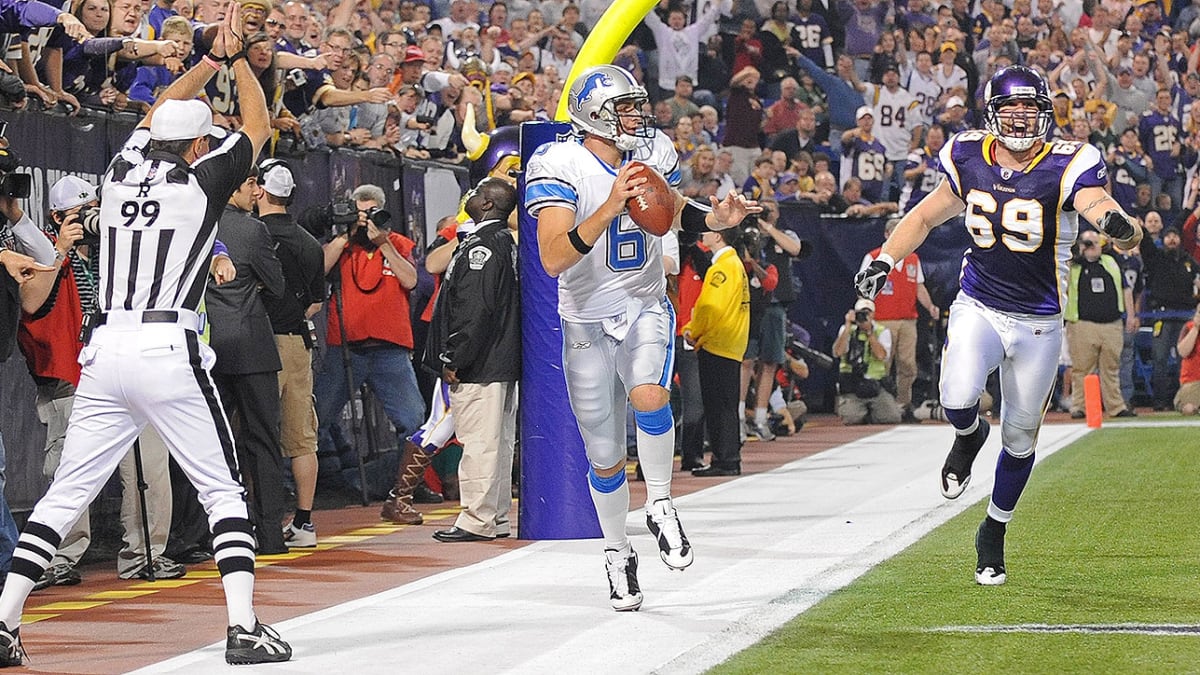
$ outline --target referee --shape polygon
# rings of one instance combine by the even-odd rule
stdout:
[[[258,622],[252,606],[255,541],[237,471],[232,437],[209,373],[215,355],[199,338],[204,323],[196,311],[204,293],[219,215],[271,132],[264,94],[244,56],[237,2],[230,3],[209,55],[170,86],[138,126],[103,178],[100,223],[101,309],[79,357],[82,371],[60,465],[50,488],[36,506],[18,543],[0,601],[0,666],[21,665],[24,655],[18,634],[23,603],[60,544],[62,536],[99,491],[140,431],[150,423],[196,488],[208,514],[217,565],[222,578],[228,614],[226,662],[257,663],[288,660],[292,650],[273,629]],[[194,98],[223,63],[232,65],[244,127],[215,149],[210,149],[211,110]]]

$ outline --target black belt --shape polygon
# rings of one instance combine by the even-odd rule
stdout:
[[[180,318],[179,312],[175,310],[146,310],[141,313],[141,323],[177,323]],[[100,313],[96,321],[96,326],[106,325],[108,313]]]

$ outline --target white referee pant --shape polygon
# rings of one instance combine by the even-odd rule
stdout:
[[[200,324],[197,315],[185,310],[169,310],[178,314],[176,323],[143,323],[141,311],[110,311],[80,354],[82,370],[60,465],[46,494],[36,505],[29,522],[53,531],[53,538],[41,527],[28,528],[14,555],[13,572],[32,574],[31,563],[44,568],[58,542],[97,494],[147,423],[158,431],[169,451],[196,488],[214,534],[215,558],[223,575],[233,571],[253,571],[253,536],[249,526],[243,489],[238,480],[231,432],[208,371],[216,357],[210,348],[199,341],[195,328]],[[160,317],[167,310],[155,310]]]

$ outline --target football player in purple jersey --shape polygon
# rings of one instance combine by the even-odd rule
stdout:
[[[1114,241],[1118,249],[1129,250],[1140,242],[1142,230],[1106,191],[1107,169],[1097,148],[1077,141],[1046,141],[1052,106],[1044,78],[1027,67],[1013,66],[997,71],[985,88],[984,130],[958,133],[941,149],[940,158],[945,180],[905,215],[874,261],[854,278],[858,293],[867,299],[877,296],[894,264],[915,250],[933,228],[962,213],[973,242],[966,252],[960,278],[961,290],[951,307],[940,385],[940,400],[957,436],[940,474],[943,496],[956,499],[968,485],[972,464],[989,433],[989,423],[979,415],[979,399],[989,372],[999,367],[1003,396],[1000,418],[1002,447],[987,515],[976,534],[976,583],[995,586],[1005,582],[1004,532],[1033,467],[1036,439],[1055,379],[1062,340],[1062,322],[1070,248],[1077,236],[1078,214]]]

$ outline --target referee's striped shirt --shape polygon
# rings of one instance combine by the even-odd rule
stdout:
[[[230,135],[222,144],[188,166],[179,156],[147,149],[149,130],[137,129],[107,170],[101,186],[99,305],[102,311],[182,308],[196,312],[203,296],[215,238],[217,219],[231,195],[244,180],[254,159],[251,140],[241,132]]]

